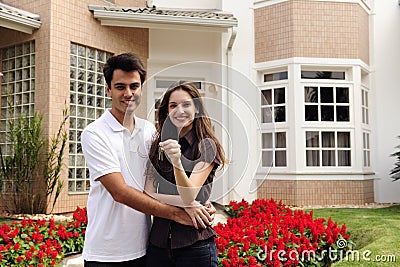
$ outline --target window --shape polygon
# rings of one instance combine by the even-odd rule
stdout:
[[[0,142],[5,152],[8,149],[5,138],[9,128],[8,121],[12,118],[16,118],[22,114],[29,117],[33,116],[34,108],[35,78],[35,45],[34,41],[29,42],[9,47],[2,49],[2,71],[3,75],[1,89],[1,105],[0,128]]]
[[[262,134],[262,167],[287,167],[287,158],[286,154],[287,149],[286,140],[286,132],[276,132],[274,133],[268,132]]]
[[[31,41],[25,43],[19,44],[1,49],[1,60],[3,76],[1,80],[1,93],[0,138],[0,143],[3,153],[9,154],[11,148],[7,142],[6,137],[9,130],[9,119],[16,118],[21,115],[31,117],[33,116],[34,110],[35,80],[35,41]],[[2,181],[4,182],[3,191],[11,191],[13,187],[13,181]]]
[[[366,132],[363,132],[363,166],[365,167],[369,167],[371,166],[370,161],[370,134]]]
[[[106,95],[105,84],[102,71],[103,66],[106,61],[112,54],[106,52],[76,44],[71,44],[70,51],[70,118],[69,141],[69,169],[68,188],[69,192],[84,192],[89,190],[89,173],[82,151],[80,140],[80,136],[83,130],[89,123],[93,122],[96,118],[100,117],[106,108],[111,106],[111,99]]]
[[[325,71],[301,71],[301,78],[304,79],[328,79],[341,80],[345,80],[345,72]]]
[[[321,86],[304,86],[305,112],[305,121],[323,121],[342,122],[346,122],[350,121],[349,91],[349,87]]]
[[[274,73],[264,74],[264,82],[268,82],[282,80],[287,80],[288,78],[288,72],[286,71],[282,72],[280,72]]]
[[[362,101],[361,105],[362,109],[362,123],[367,124],[369,124],[368,104],[368,90],[364,88],[363,87],[361,91],[362,95]]]
[[[286,122],[286,106],[285,91],[285,87],[277,87],[279,88],[274,88],[262,89],[261,94],[261,122],[265,123]]]
[[[306,166],[351,166],[351,157],[350,136],[350,132],[342,131],[306,131]]]

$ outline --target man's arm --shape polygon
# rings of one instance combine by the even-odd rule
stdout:
[[[98,179],[103,185],[111,195],[115,201],[128,206],[134,209],[144,213],[172,220],[182,224],[187,225],[193,226],[192,220],[189,216],[183,209],[165,204],[158,201],[145,194],[134,188],[127,185],[122,177],[121,173],[116,172],[114,173],[106,174]]]

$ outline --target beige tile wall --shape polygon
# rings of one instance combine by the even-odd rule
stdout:
[[[272,198],[277,201],[282,200],[284,204],[289,205],[301,206],[316,205],[328,205],[351,204],[361,205],[374,202],[374,184],[373,180],[352,180],[330,181],[299,180],[295,181],[268,180],[258,182],[260,183],[257,194],[257,198],[264,198],[268,199]]]
[[[36,30],[33,35],[24,34],[9,30],[0,29],[1,33],[6,38],[0,38],[0,48],[34,39],[36,43],[36,72],[35,109],[44,115],[44,133],[50,137],[55,133],[62,119],[62,111],[65,101],[69,107],[69,94],[70,42],[76,43],[113,53],[132,52],[139,54],[146,64],[148,56],[148,42],[149,38],[147,29],[109,27],[101,26],[99,21],[95,20],[88,8],[89,4],[106,5],[106,1],[94,0],[68,1],[62,0],[25,0],[9,1],[5,0],[4,3],[35,13],[40,14],[42,23],[40,29]],[[66,167],[62,175],[65,184],[54,211],[56,213],[72,212],[77,206],[86,206],[87,194],[68,194],[68,171]],[[137,1],[116,1],[118,5],[131,6],[145,6],[145,0]],[[146,107],[142,106],[137,115],[145,116]],[[68,155],[65,155],[65,164],[68,165]],[[141,103],[147,103],[146,98]]]
[[[369,21],[367,12],[357,3],[353,3],[326,1],[294,0],[284,2],[273,5],[255,9],[254,13],[255,27],[255,56],[256,62],[261,62],[294,57],[333,58],[360,59],[369,64]]]

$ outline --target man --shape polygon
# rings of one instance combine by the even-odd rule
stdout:
[[[106,90],[112,101],[112,107],[106,111],[100,118],[86,127],[81,136],[82,148],[90,173],[90,189],[87,206],[88,218],[83,255],[86,267],[103,266],[145,266],[145,257],[150,226],[149,214],[173,220],[186,225],[192,225],[192,221],[183,209],[164,204],[143,193],[145,181],[145,175],[147,159],[140,151],[145,151],[150,146],[155,128],[151,123],[135,116],[134,112],[140,103],[142,92],[142,86],[146,78],[146,72],[139,57],[133,54],[127,53],[109,58],[103,70],[106,82]],[[205,208],[201,207],[206,222],[210,223],[211,219]],[[132,150],[131,144],[137,144]]]

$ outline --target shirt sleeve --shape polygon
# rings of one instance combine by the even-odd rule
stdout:
[[[199,147],[200,155],[199,161],[204,162],[211,163],[209,164],[214,163],[214,168],[216,168],[221,164],[221,160],[219,155],[218,152],[216,144],[214,140],[210,138],[204,138],[206,139],[202,139],[199,143]]]
[[[119,161],[114,149],[113,149],[111,145],[105,138],[101,138],[99,133],[95,133],[94,131],[86,130],[81,134],[81,141],[83,153],[90,173],[90,179],[93,181],[107,174],[115,172],[121,172]]]

